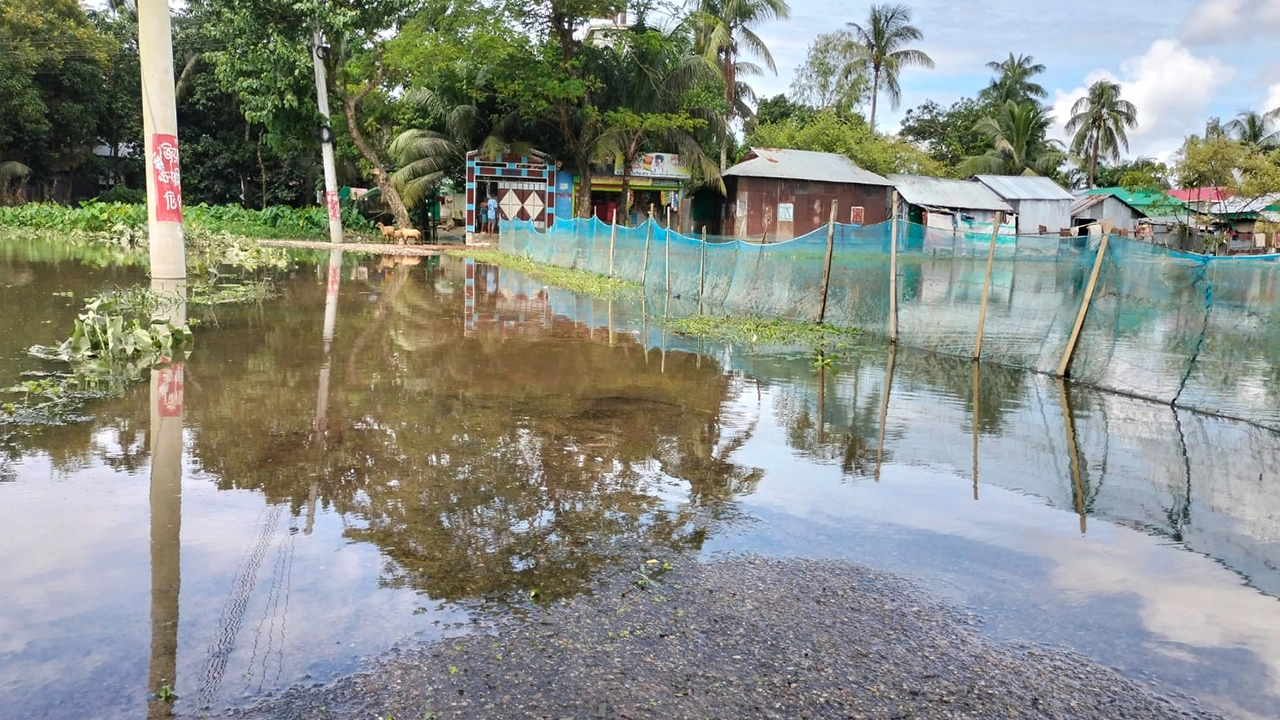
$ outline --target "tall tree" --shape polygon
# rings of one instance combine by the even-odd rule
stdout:
[[[916,66],[928,68],[934,68],[934,61],[923,51],[908,47],[910,43],[923,40],[923,33],[911,23],[911,11],[905,4],[886,4],[872,6],[865,26],[854,22],[848,23],[861,47],[871,71],[871,99],[870,128],[875,131],[879,91],[883,87],[887,94],[892,108],[897,108],[901,99],[899,76],[902,69]]]
[[[922,146],[933,159],[946,166],[951,173],[957,174],[960,166],[967,158],[981,154],[991,148],[989,138],[977,130],[978,123],[993,112],[992,107],[974,98],[963,98],[946,109],[930,99],[918,107],[910,109],[905,113],[898,136]]]
[[[734,118],[747,119],[753,112],[747,102],[754,97],[751,88],[739,77],[762,74],[762,68],[743,58],[751,56],[758,57],[770,71],[776,73],[776,64],[767,46],[754,29],[769,20],[790,18],[790,8],[786,0],[698,0],[695,21],[697,28],[697,48],[709,59],[716,63],[724,86],[726,107],[725,128],[720,150],[720,168],[726,167],[729,128]]]
[[[264,123],[270,131],[316,123],[311,45],[313,31],[320,30],[329,46],[326,57],[330,93],[338,103],[348,134],[399,226],[412,227],[407,209],[391,182],[377,139],[369,134],[383,123],[368,123],[369,110],[389,97],[384,78],[383,50],[387,37],[406,16],[413,0],[298,0],[287,5],[269,0],[236,0],[232,2],[204,1],[215,11],[217,21],[211,30],[221,49],[207,54],[224,86],[237,95],[247,120]]]
[[[1006,60],[987,62],[987,67],[997,74],[982,92],[982,98],[994,104],[999,105],[1011,100],[1015,102],[1037,101],[1045,98],[1049,95],[1043,86],[1034,81],[1034,77],[1044,72],[1046,68],[1043,64],[1035,62],[1034,57],[1027,55],[1014,56],[1011,52]]]
[[[1118,83],[1108,80],[1099,80],[1089,87],[1086,95],[1078,99],[1072,106],[1072,116],[1066,124],[1066,131],[1074,134],[1070,151],[1080,156],[1089,158],[1089,185],[1094,188],[1099,157],[1118,160],[1122,149],[1127,152],[1129,147],[1126,130],[1137,127],[1137,109],[1132,103],[1120,97],[1121,89]]]
[[[1280,147],[1280,130],[1274,126],[1272,114],[1246,110],[1239,113],[1236,118],[1226,123],[1223,127],[1224,131],[1232,138],[1244,144],[1255,151],[1266,152]]]
[[[642,20],[624,33],[616,44],[602,54],[601,80],[612,96],[604,118],[606,128],[596,149],[598,157],[622,161],[622,179],[620,212],[624,218],[629,217],[629,199],[633,164],[648,143],[657,142],[661,148],[676,148],[684,161],[699,168],[703,177],[719,185],[718,167],[707,156],[693,135],[695,131],[709,124],[717,126],[722,119],[703,108],[685,108],[682,101],[684,94],[715,79],[718,68],[705,55],[692,53],[690,39],[680,26],[666,33],[646,27]]]
[[[805,62],[796,72],[791,87],[791,94],[797,101],[808,104],[819,110],[834,109],[841,112],[850,112],[865,101],[870,85],[865,58],[852,33],[844,29],[833,32],[821,34],[810,44]]]
[[[1035,103],[1017,103],[1009,101],[999,108],[994,115],[983,119],[975,126],[975,130],[988,138],[991,148],[987,153],[969,158],[961,167],[963,174],[1034,175],[1045,175],[1053,173],[1063,160],[1063,155],[1053,142],[1044,140],[1052,119],[1045,108]]]

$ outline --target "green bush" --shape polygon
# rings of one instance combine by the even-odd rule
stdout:
[[[98,202],[105,203],[145,204],[146,200],[146,193],[145,189],[139,189],[129,188],[122,185],[115,185],[97,197]]]
[[[328,232],[327,209],[320,207],[295,208],[276,205],[263,210],[250,210],[237,205],[212,206],[198,204],[184,208],[184,226],[197,233],[226,233],[259,239],[325,239]],[[145,228],[147,221],[145,204],[99,201],[83,202],[77,207],[43,203],[32,203],[11,207],[0,207],[0,226],[67,231],[75,230],[116,233],[122,228],[140,230]],[[353,206],[343,205],[343,230],[369,233],[374,228]]]

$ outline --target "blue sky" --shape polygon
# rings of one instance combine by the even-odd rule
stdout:
[[[1138,106],[1140,127],[1130,132],[1131,154],[1171,158],[1187,132],[1200,132],[1211,114],[1229,118],[1242,109],[1271,109],[1280,105],[1280,0],[980,0],[907,0],[915,24],[925,35],[921,46],[938,64],[934,70],[909,70],[902,75],[903,103],[896,112],[882,104],[883,129],[894,130],[903,112],[929,98],[945,104],[977,92],[991,77],[984,63],[1014,54],[1030,54],[1048,67],[1041,83],[1049,90],[1059,121],[1065,119],[1072,102],[1090,82],[1105,76],[1120,81],[1124,95]],[[817,0],[791,0],[792,18],[762,26],[759,32],[773,52],[779,75],[751,79],[761,98],[788,91],[795,67],[803,63],[808,45],[816,35],[841,28],[847,20],[864,20],[872,3],[861,0],[839,4]]]

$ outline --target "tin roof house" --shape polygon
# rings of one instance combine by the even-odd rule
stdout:
[[[979,175],[975,179],[990,189],[1012,207],[1017,216],[1017,234],[1024,235],[1053,233],[1057,234],[1072,227],[1071,210],[1075,197],[1050,179],[1042,176],[1013,176]]]
[[[802,236],[823,226],[830,220],[831,202],[838,202],[837,221],[859,224],[879,223],[887,220],[887,205],[891,182],[885,178],[862,168],[843,155],[790,149],[752,148],[743,161],[723,172],[726,189],[725,223],[723,230],[740,238],[782,240]]]
[[[1002,213],[1002,232],[1013,234],[1015,226],[1012,206],[983,184],[964,180],[894,174],[887,177],[894,185],[905,207],[900,216],[912,224],[943,231],[990,234],[997,213]]]

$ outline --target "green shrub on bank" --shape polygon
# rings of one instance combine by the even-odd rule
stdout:
[[[200,204],[184,208],[184,225],[189,232],[226,233],[260,239],[325,239],[328,232],[328,217],[326,209],[321,207],[298,208],[275,206],[262,210],[247,209],[237,205],[211,206]],[[20,206],[0,207],[0,226],[17,227],[46,230],[100,232],[118,234],[121,229],[144,230],[148,221],[145,204],[99,201],[70,206],[47,203],[30,203]],[[354,207],[344,206],[342,220],[345,231],[370,232],[374,228]]]

